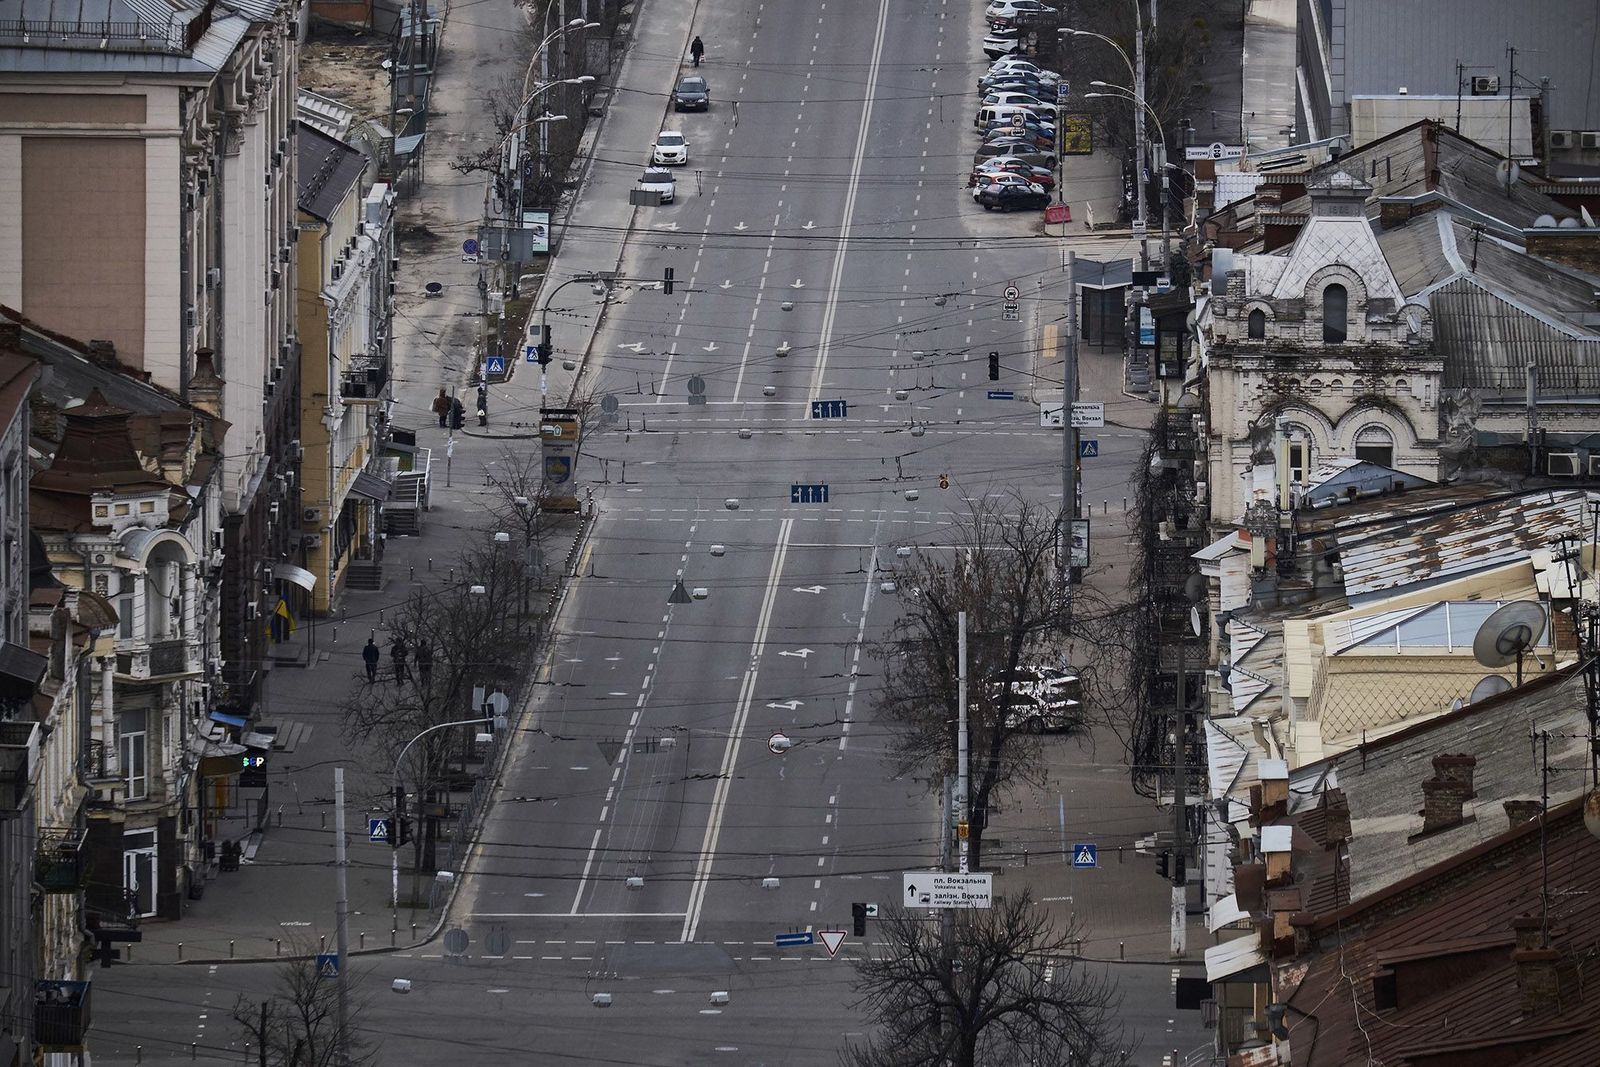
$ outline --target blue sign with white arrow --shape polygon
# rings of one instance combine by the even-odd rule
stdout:
[[[829,503],[829,487],[827,483],[815,483],[811,484],[795,483],[791,485],[791,503]]]
[[[1097,845],[1088,843],[1079,843],[1072,846],[1072,867],[1077,868],[1097,868]]]
[[[816,419],[843,418],[847,416],[848,405],[846,400],[842,399],[834,400],[812,400],[811,405],[811,418]]]
[[[987,399],[992,400],[1014,400],[1014,390],[997,390],[987,390]]]
[[[775,946],[780,947],[801,947],[815,944],[814,934],[810,932],[795,932],[793,933],[780,933],[775,936]]]

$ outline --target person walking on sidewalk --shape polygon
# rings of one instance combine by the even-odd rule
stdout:
[[[696,68],[699,66],[705,50],[704,45],[700,37],[698,35],[694,37],[690,47],[690,52],[693,64]]]
[[[421,642],[415,652],[415,661],[421,685],[425,688],[429,686],[431,678],[432,664],[431,647],[425,642]]]
[[[391,647],[391,655],[394,666],[395,679],[397,683],[404,680],[409,680],[410,675],[407,663],[408,650],[403,636],[396,635]]]
[[[446,390],[442,386],[432,404],[432,409],[437,417],[439,427],[443,428],[447,427],[447,420],[452,408],[452,402]]]
[[[376,645],[373,637],[370,636],[362,652],[366,672],[369,683],[375,683],[377,679],[377,672],[380,659],[380,650]]]

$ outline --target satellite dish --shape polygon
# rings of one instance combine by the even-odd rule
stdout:
[[[1499,180],[1509,185],[1517,181],[1520,176],[1520,167],[1514,160],[1504,159],[1499,162],[1496,167],[1496,173]]]
[[[1581,228],[1581,224],[1576,218],[1570,217],[1565,217],[1558,224],[1558,229],[1577,229]]]
[[[1543,633],[1546,625],[1545,609],[1539,604],[1531,601],[1515,601],[1504,605],[1492,613],[1479,628],[1473,643],[1474,656],[1479,664],[1492,668],[1502,667],[1516,662],[1520,670],[1521,658],[1535,643]]]
[[[1537,229],[1544,228],[1555,228],[1558,222],[1552,214],[1546,213],[1538,216],[1533,223],[1533,228]]]
[[[1580,204],[1579,207],[1581,217],[1585,226],[1593,229],[1596,225],[1594,218],[1586,207]]]
[[[1468,699],[1468,703],[1476,704],[1513,688],[1512,683],[1502,675],[1492,674],[1484,677],[1475,685]]]

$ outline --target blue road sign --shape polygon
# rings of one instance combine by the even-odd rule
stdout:
[[[796,483],[791,485],[791,503],[829,503],[829,486],[825,483],[806,484]]]
[[[816,419],[841,418],[847,417],[848,402],[842,398],[837,400],[812,400],[811,405],[811,418]]]
[[[339,956],[335,953],[324,953],[316,955],[316,967],[318,976],[324,978],[337,978],[339,974]]]
[[[468,238],[463,243],[463,253],[470,255],[476,255],[480,250],[480,246],[477,240]]]
[[[1010,390],[987,390],[987,399],[994,400],[1014,400],[1014,391]]]
[[[1080,438],[1078,452],[1080,458],[1096,458],[1099,454],[1098,440],[1090,438]]]
[[[375,843],[388,843],[390,838],[386,819],[379,817],[368,817],[368,829],[369,841]]]
[[[504,376],[506,369],[505,358],[501,356],[489,356],[485,361],[485,373],[489,375],[495,375]]]
[[[537,345],[525,345],[525,359],[527,363],[537,363]]]
[[[1077,868],[1097,868],[1097,845],[1088,843],[1079,843],[1072,846],[1072,867]]]
[[[780,947],[793,947],[806,946],[815,944],[814,934],[810,932],[796,932],[792,933],[780,933],[775,936],[775,946]]]

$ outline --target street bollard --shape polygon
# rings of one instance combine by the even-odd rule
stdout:
[[[140,1046],[136,1046],[136,1064],[142,1064],[142,1045]]]
[[[283,824],[283,807],[281,804],[277,810],[277,825],[281,828]]]
[[[430,573],[433,568],[433,561],[432,557],[429,557],[427,563],[427,568]]]
[[[325,812],[321,814],[321,829],[326,830],[326,814]]]
[[[391,929],[391,948],[396,947],[397,929],[393,927]]]
[[[1023,866],[1026,868],[1028,864],[1029,853],[1027,849],[1023,849]]]
[[[338,629],[336,626],[332,628],[332,643],[336,644],[338,639]]]
[[[359,948],[364,950],[364,945],[365,935],[364,931],[359,934],[360,943]]]
[[[193,1042],[191,1044],[191,1060],[197,1059],[197,1043]]]
[[[1103,514],[1109,514],[1109,501],[1103,498]]]
[[[275,938],[275,957],[281,957],[281,939]]]
[[[326,949],[326,935],[319,935],[319,953],[325,953]]]
[[[183,958],[184,945],[183,942],[177,942],[177,950],[178,958],[181,962]]]
[[[1119,960],[1125,960],[1125,942],[1119,942]]]
[[[229,957],[230,959],[234,958],[235,952],[235,941],[230,938],[229,945]]]
[[[414,943],[416,939],[417,923],[412,921],[411,926],[411,938]]]
[[[409,568],[409,580],[413,582],[415,581],[415,570],[414,565]]]

